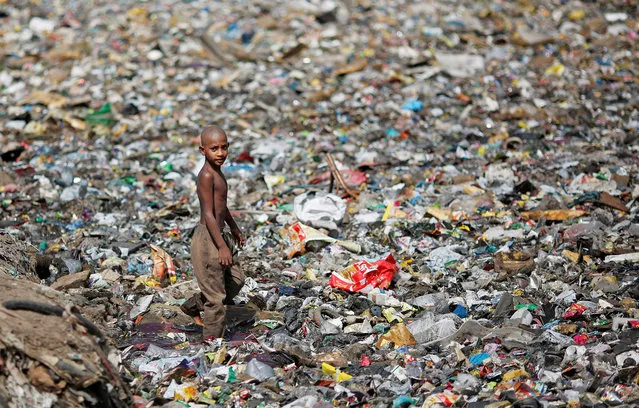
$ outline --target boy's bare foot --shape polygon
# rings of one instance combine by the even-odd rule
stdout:
[[[193,318],[193,319],[196,325],[201,326],[202,326],[203,328],[204,324],[200,316],[197,316]]]

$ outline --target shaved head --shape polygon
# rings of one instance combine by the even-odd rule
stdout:
[[[227,136],[223,129],[217,126],[209,126],[204,128],[201,134],[199,150],[202,155],[205,156],[207,164],[218,171],[221,165],[222,166],[228,157],[229,145]]]
[[[223,129],[217,126],[209,126],[204,128],[200,136],[201,144],[203,146],[210,144],[214,140],[221,138],[227,139],[227,136]]]

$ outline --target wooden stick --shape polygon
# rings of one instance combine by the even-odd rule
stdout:
[[[350,188],[344,179],[341,173],[337,167],[330,153],[326,153],[326,157],[332,176],[336,181],[339,187],[340,187],[344,190],[345,194],[349,195],[354,198],[357,199],[359,195],[357,191]]]
[[[329,193],[332,193],[334,185],[334,176],[332,171],[331,170],[330,176]]]

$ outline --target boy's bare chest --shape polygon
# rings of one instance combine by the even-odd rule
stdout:
[[[226,179],[222,176],[215,174],[214,177],[213,190],[214,198],[219,199],[225,199],[227,195],[228,188]]]

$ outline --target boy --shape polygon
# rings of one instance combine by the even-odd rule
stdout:
[[[214,337],[219,338],[223,337],[226,326],[226,314],[225,305],[230,303],[240,290],[244,282],[244,276],[238,262],[233,259],[234,240],[242,246],[247,242],[227,209],[227,182],[220,168],[227,158],[229,146],[226,133],[218,126],[208,126],[201,132],[199,152],[205,157],[205,162],[198,176],[197,191],[201,209],[200,223],[195,229],[192,240],[191,254],[193,267],[201,292],[190,299],[183,305],[182,310],[193,317],[197,324],[203,324],[204,338]],[[229,226],[232,237],[223,229],[225,224]],[[199,318],[199,310],[203,310],[202,319]]]

